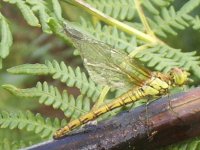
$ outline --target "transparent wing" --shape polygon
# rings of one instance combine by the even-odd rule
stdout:
[[[151,72],[145,68],[141,65],[139,65],[137,61],[133,59],[128,57],[126,53],[115,49],[111,47],[111,46],[91,38],[88,36],[74,29],[72,29],[68,27],[66,27],[66,31],[65,29],[66,34],[70,37],[75,47],[79,50],[85,66],[88,71],[91,78],[96,82],[102,85],[107,85],[111,87],[116,87],[121,88],[126,87],[132,87],[134,84],[139,86],[140,85],[144,82],[151,77]]]

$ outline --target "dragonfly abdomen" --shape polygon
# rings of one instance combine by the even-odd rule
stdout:
[[[54,138],[56,139],[62,137],[72,130],[80,126],[81,125],[86,123],[94,119],[103,114],[116,108],[118,108],[124,105],[135,102],[136,101],[147,96],[152,96],[159,95],[164,91],[169,88],[169,86],[166,82],[159,79],[160,78],[152,77],[147,83],[140,87],[134,88],[119,97],[115,100],[110,103],[104,105],[97,109],[86,114],[78,119],[76,119],[72,121],[67,125],[64,127],[60,129],[54,134]]]
[[[54,135],[55,140],[56,139],[65,135],[69,132],[75,128],[76,128],[92,120],[97,118],[99,116],[107,112],[120,107],[138,100],[145,96],[146,96],[143,91],[141,87],[139,88],[135,88],[117,98],[116,100],[108,104],[106,104],[99,108],[86,114],[78,119],[76,119],[70,122],[69,124],[62,128],[57,131],[56,132]]]

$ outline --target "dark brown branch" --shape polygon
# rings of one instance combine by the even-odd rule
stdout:
[[[128,112],[124,112],[110,120],[100,123],[96,126],[84,129],[77,133],[66,137],[62,139],[58,140],[51,141],[44,143],[40,144],[30,148],[30,149],[34,150],[66,150],[64,149],[72,150],[89,149],[93,150],[108,149],[133,149],[133,148],[141,150],[142,149],[154,149],[166,145],[178,142],[179,141],[200,135],[200,87],[192,90],[171,96],[163,98],[153,102],[148,105],[148,113],[146,113],[146,107],[142,106]],[[148,125],[147,123],[147,119],[146,114],[148,114]]]

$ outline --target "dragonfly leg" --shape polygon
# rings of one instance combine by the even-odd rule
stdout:
[[[172,103],[170,100],[169,96],[170,96],[169,92],[168,91],[167,98],[168,96],[168,101],[169,109],[181,122],[185,122],[179,117],[179,114],[175,111],[174,111]]]
[[[150,136],[150,132],[149,127],[150,126],[148,112],[148,106],[150,102],[150,98],[149,96],[146,100],[145,107],[145,122],[147,129],[147,136],[149,137]]]
[[[169,106],[169,110],[178,117],[178,113],[173,110],[173,107],[169,97],[170,97],[170,95],[168,91],[167,93],[167,98]]]
[[[148,97],[145,104],[145,112],[146,110],[145,115],[146,120],[145,121],[147,129],[147,136],[149,141],[153,140],[153,136],[158,132],[155,131],[151,131],[151,125],[152,125],[149,118],[148,107],[148,105],[152,102],[156,100],[151,98],[153,97]]]
[[[94,121],[89,121],[89,122],[85,124],[83,128],[87,129],[90,128],[96,127],[97,123],[97,120],[92,120]]]

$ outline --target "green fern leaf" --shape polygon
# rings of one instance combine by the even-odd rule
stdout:
[[[80,90],[83,95],[87,95],[87,97],[91,97],[95,102],[100,93],[101,89],[101,87],[96,85],[90,78],[88,79],[85,74],[86,73],[81,72],[79,67],[78,67],[74,70],[70,67],[65,65],[64,61],[59,64],[59,63],[55,61],[49,62],[51,61],[47,61],[46,64],[50,70],[50,72],[53,76],[54,79],[59,79],[62,81],[60,82],[65,82],[68,86],[72,87],[74,86],[80,89]]]
[[[0,149],[3,150],[15,150],[26,147],[27,146],[31,144],[28,144],[21,140],[20,141],[14,140],[10,140],[6,138],[4,138],[4,139],[0,141]]]
[[[129,53],[135,49],[137,45],[136,41],[136,37],[134,36],[130,36],[126,34],[125,33],[120,31],[114,27],[109,26],[105,25],[103,26],[99,23],[97,23],[94,27],[91,22],[87,21],[83,18],[81,18],[80,22],[81,26],[84,30],[88,31],[89,34],[93,36],[98,40],[106,43],[113,46],[115,48],[119,49],[124,50]]]
[[[2,59],[8,56],[11,47],[13,42],[12,35],[8,24],[6,20],[2,14],[0,12],[0,68],[2,68]]]
[[[18,0],[16,2],[16,4],[17,6],[21,12],[23,16],[29,25],[33,26],[37,26],[40,27],[39,21],[31,9],[25,2],[26,1]]]
[[[0,129],[0,141],[4,141],[2,140],[7,139],[11,141],[16,140],[21,140],[21,136],[18,132],[12,131],[14,132],[9,132],[12,130],[8,129]]]
[[[119,1],[113,0],[98,0],[100,1],[92,0],[86,0],[86,2],[90,4],[97,9],[102,12],[114,18],[122,21],[125,20],[132,20],[136,15],[136,9],[134,3],[134,1],[130,0],[117,0]],[[158,8],[162,7],[166,7],[170,5],[171,4],[173,0],[142,0],[142,3],[145,8],[150,12],[156,15],[160,14],[159,13],[159,9]]]
[[[47,33],[52,33],[47,23],[47,22],[50,17],[50,12],[47,6],[47,2],[40,0],[38,1],[31,0],[27,1],[28,4],[32,6],[33,11],[38,12],[39,14],[39,19],[42,26],[42,30]]]
[[[158,8],[160,8],[165,7],[170,5],[173,0],[142,0],[142,4],[145,8],[146,9],[150,12],[155,15],[159,15],[159,11]]]
[[[96,85],[92,80],[87,78],[85,74],[86,73],[81,72],[79,67],[78,67],[74,70],[70,67],[65,65],[64,62],[61,62],[60,64],[55,60],[51,62],[49,61],[46,62],[46,65],[38,64],[27,64],[21,65],[8,69],[8,72],[16,74],[27,74],[40,75],[44,75],[48,74],[52,75],[54,79],[60,79],[61,82],[64,82],[70,87],[76,86],[75,87],[79,88],[82,94],[88,96],[86,97],[92,98],[93,101],[96,101],[101,91],[101,87]]]
[[[45,82],[42,84],[39,82],[38,82],[35,88],[19,89],[17,88],[12,85],[3,85],[2,87],[10,92],[15,95],[21,97],[31,98],[35,97],[39,98],[39,103],[44,104],[49,106],[49,105],[53,106],[53,108],[57,109],[61,109],[67,117],[75,118],[79,117],[82,113],[85,113],[89,111],[90,109],[90,101],[89,99],[84,97],[81,95],[76,99],[71,95],[70,95],[64,90],[61,94],[56,87],[50,86]]]
[[[199,16],[196,16],[192,19],[194,20],[190,20],[192,21],[190,22],[194,30],[200,30],[200,20]]]
[[[134,4],[132,0],[117,0],[119,1],[113,0],[103,0],[99,1],[93,0],[86,0],[86,2],[87,2],[100,11],[101,11],[110,16],[117,19],[122,20],[130,20],[134,18],[136,11]],[[125,8],[127,9],[124,9]]]
[[[168,146],[165,147],[160,149],[161,150],[198,150],[200,147],[200,138],[198,137],[191,139],[183,141],[184,142],[181,142]]]
[[[43,64],[33,64],[35,65],[29,64],[25,64],[23,65],[17,66],[7,69],[8,72],[15,74],[24,74],[39,75],[45,75],[49,74],[49,70],[47,66]]]
[[[19,9],[21,12],[23,16],[29,25],[34,26],[38,26],[38,27],[40,26],[39,21],[31,9],[30,6],[29,6],[24,2],[26,1],[20,0],[14,0],[16,1],[11,0],[7,0],[5,1],[13,4],[16,4]]]
[[[156,23],[153,24],[153,22],[149,20],[153,28],[153,31],[159,35],[163,37],[167,37],[167,33],[174,35],[177,35],[177,31],[176,33],[175,29],[179,29],[182,30],[189,26],[188,20],[191,19],[188,15],[184,13],[182,14],[176,13],[174,8],[172,7],[171,6],[169,10],[166,9],[168,8],[163,8],[161,12],[163,17],[163,18],[159,16],[156,16],[154,19]]]
[[[52,0],[52,4],[55,15],[58,20],[63,20],[62,15],[62,10],[60,4],[58,0]]]
[[[60,4],[59,4],[58,0],[46,1],[40,0],[34,1],[36,0],[30,0],[26,1],[22,0],[3,0],[9,3],[14,4],[18,7],[28,24],[32,26],[40,26],[41,23],[42,30],[47,33],[52,33],[52,32],[48,24],[47,23],[50,18],[53,17],[59,20],[62,20],[62,16]],[[51,7],[53,8],[53,12],[55,13],[52,13]],[[38,13],[38,17],[34,14]],[[39,23],[40,21],[40,25]]]
[[[172,6],[168,9],[164,7],[161,12],[162,17],[157,15],[157,16],[154,17],[154,23],[153,21],[149,19],[149,21],[152,27],[153,27],[153,31],[157,34],[163,37],[167,37],[167,33],[174,35],[177,35],[176,29],[182,30],[191,25],[193,25],[193,15],[192,17],[189,13],[194,10],[194,9],[200,5],[200,2],[195,0],[191,0],[184,4],[180,10],[176,12],[174,7]]]
[[[39,135],[42,138],[51,138],[52,134],[56,131],[57,128],[61,127],[61,126],[64,122],[59,121],[57,118],[53,120],[48,119],[50,118],[45,119],[39,114],[34,115],[34,114],[29,111],[25,112],[27,113],[20,112],[10,113],[4,111],[0,113],[0,127],[3,128],[7,128],[12,129],[16,128],[21,129],[19,130],[25,129],[28,131],[32,131]]]
[[[196,52],[190,52],[184,53],[179,50],[181,49],[174,49],[164,45],[158,45],[156,46],[142,51],[136,55],[136,59],[137,58],[141,61],[145,62],[148,65],[146,66],[152,67],[157,70],[166,72],[170,70],[170,68],[177,66],[184,68],[186,70],[190,70],[195,73],[196,77],[200,77],[200,73],[196,72],[197,68],[199,68],[200,69],[199,63],[200,65],[200,61],[198,56],[195,56]]]
[[[0,12],[0,28],[1,34],[0,38],[1,36],[0,47],[0,57],[3,58],[7,57],[9,53],[9,50],[11,46],[13,41],[11,32],[9,28],[8,23],[7,24],[6,20]]]

